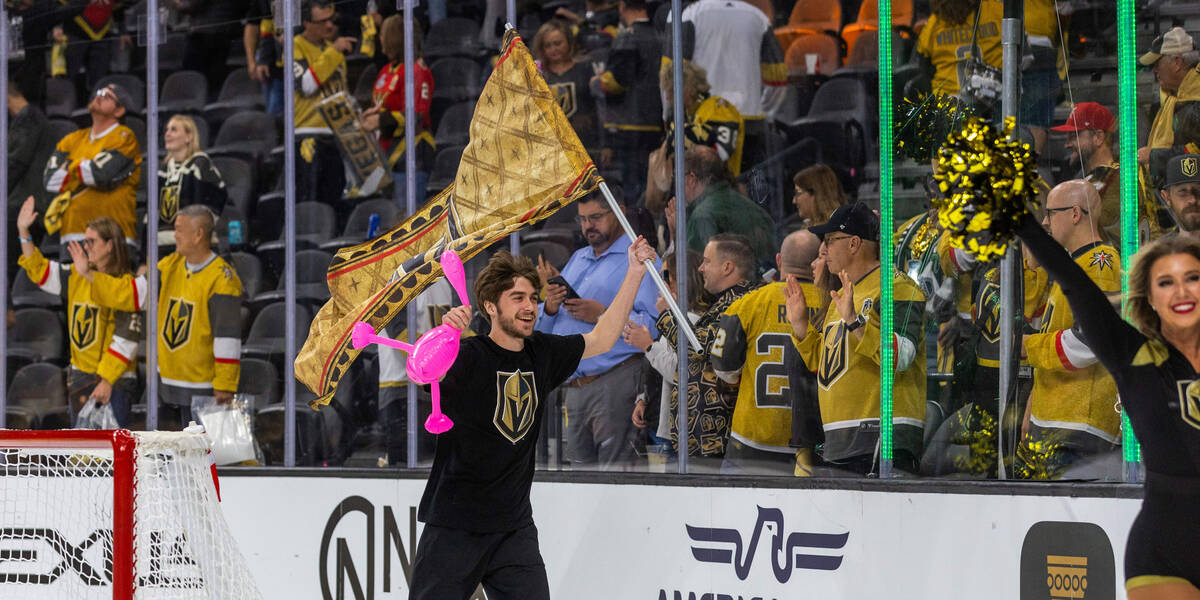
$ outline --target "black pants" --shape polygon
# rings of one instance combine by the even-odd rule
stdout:
[[[468,600],[481,582],[489,600],[549,600],[549,591],[545,567],[540,553],[536,527],[532,524],[514,531],[501,533],[478,533],[426,524],[421,535],[413,565],[410,600]]]
[[[346,182],[345,172],[342,159],[332,135],[305,135],[297,137],[298,150],[296,195],[298,203],[314,201],[336,206],[340,203]]]

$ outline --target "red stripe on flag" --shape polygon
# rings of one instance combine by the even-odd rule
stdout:
[[[236,358],[214,358],[216,363],[225,364],[239,364],[241,359]]]
[[[107,349],[107,353],[111,355],[121,361],[122,363],[127,364],[130,362],[130,359],[117,352],[110,347]]]
[[[37,283],[39,287],[45,284],[48,279],[50,272],[51,265],[48,261],[40,279]]]

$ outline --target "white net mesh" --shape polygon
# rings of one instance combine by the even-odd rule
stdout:
[[[0,598],[30,599],[73,598],[113,598],[112,532],[114,519],[113,498],[113,450],[6,447],[0,431]],[[220,599],[257,599],[261,597],[221,513],[214,489],[207,453],[209,444],[202,434],[150,432],[135,433],[134,474],[134,598],[147,600]]]
[[[8,599],[91,599],[112,598],[111,577],[111,542],[113,515],[112,447],[106,450],[78,449],[0,449],[0,597]]]

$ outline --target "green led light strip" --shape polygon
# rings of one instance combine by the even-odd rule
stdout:
[[[1138,219],[1139,211],[1138,201],[1137,142],[1137,98],[1134,0],[1118,0],[1117,7],[1119,104],[1119,170],[1121,185],[1121,229],[1122,297],[1128,297],[1129,291],[1128,274],[1132,257],[1137,253],[1139,245]],[[1141,459],[1140,446],[1129,423],[1128,416],[1122,411],[1123,441],[1122,445],[1123,457],[1126,462],[1137,462]]]
[[[894,357],[892,340],[894,339],[893,288],[894,247],[892,243],[894,223],[893,206],[893,101],[892,78],[893,74],[892,53],[891,0],[878,0],[879,117],[880,210],[881,298],[880,389],[880,452],[881,462],[890,465],[893,458],[893,405]],[[890,475],[890,466],[887,473],[881,469],[881,476]]]

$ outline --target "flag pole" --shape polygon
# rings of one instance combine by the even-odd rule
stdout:
[[[667,302],[681,331],[685,333],[694,350],[699,353],[703,352],[703,348],[691,327],[691,323],[678,305],[674,297],[670,292],[660,274],[651,260],[647,258],[645,262],[648,272],[662,296]],[[636,241],[638,236],[634,231],[624,214],[623,210],[617,203],[606,183],[602,180],[599,184],[599,188],[607,201],[612,211],[617,217],[626,234],[631,241]]]

